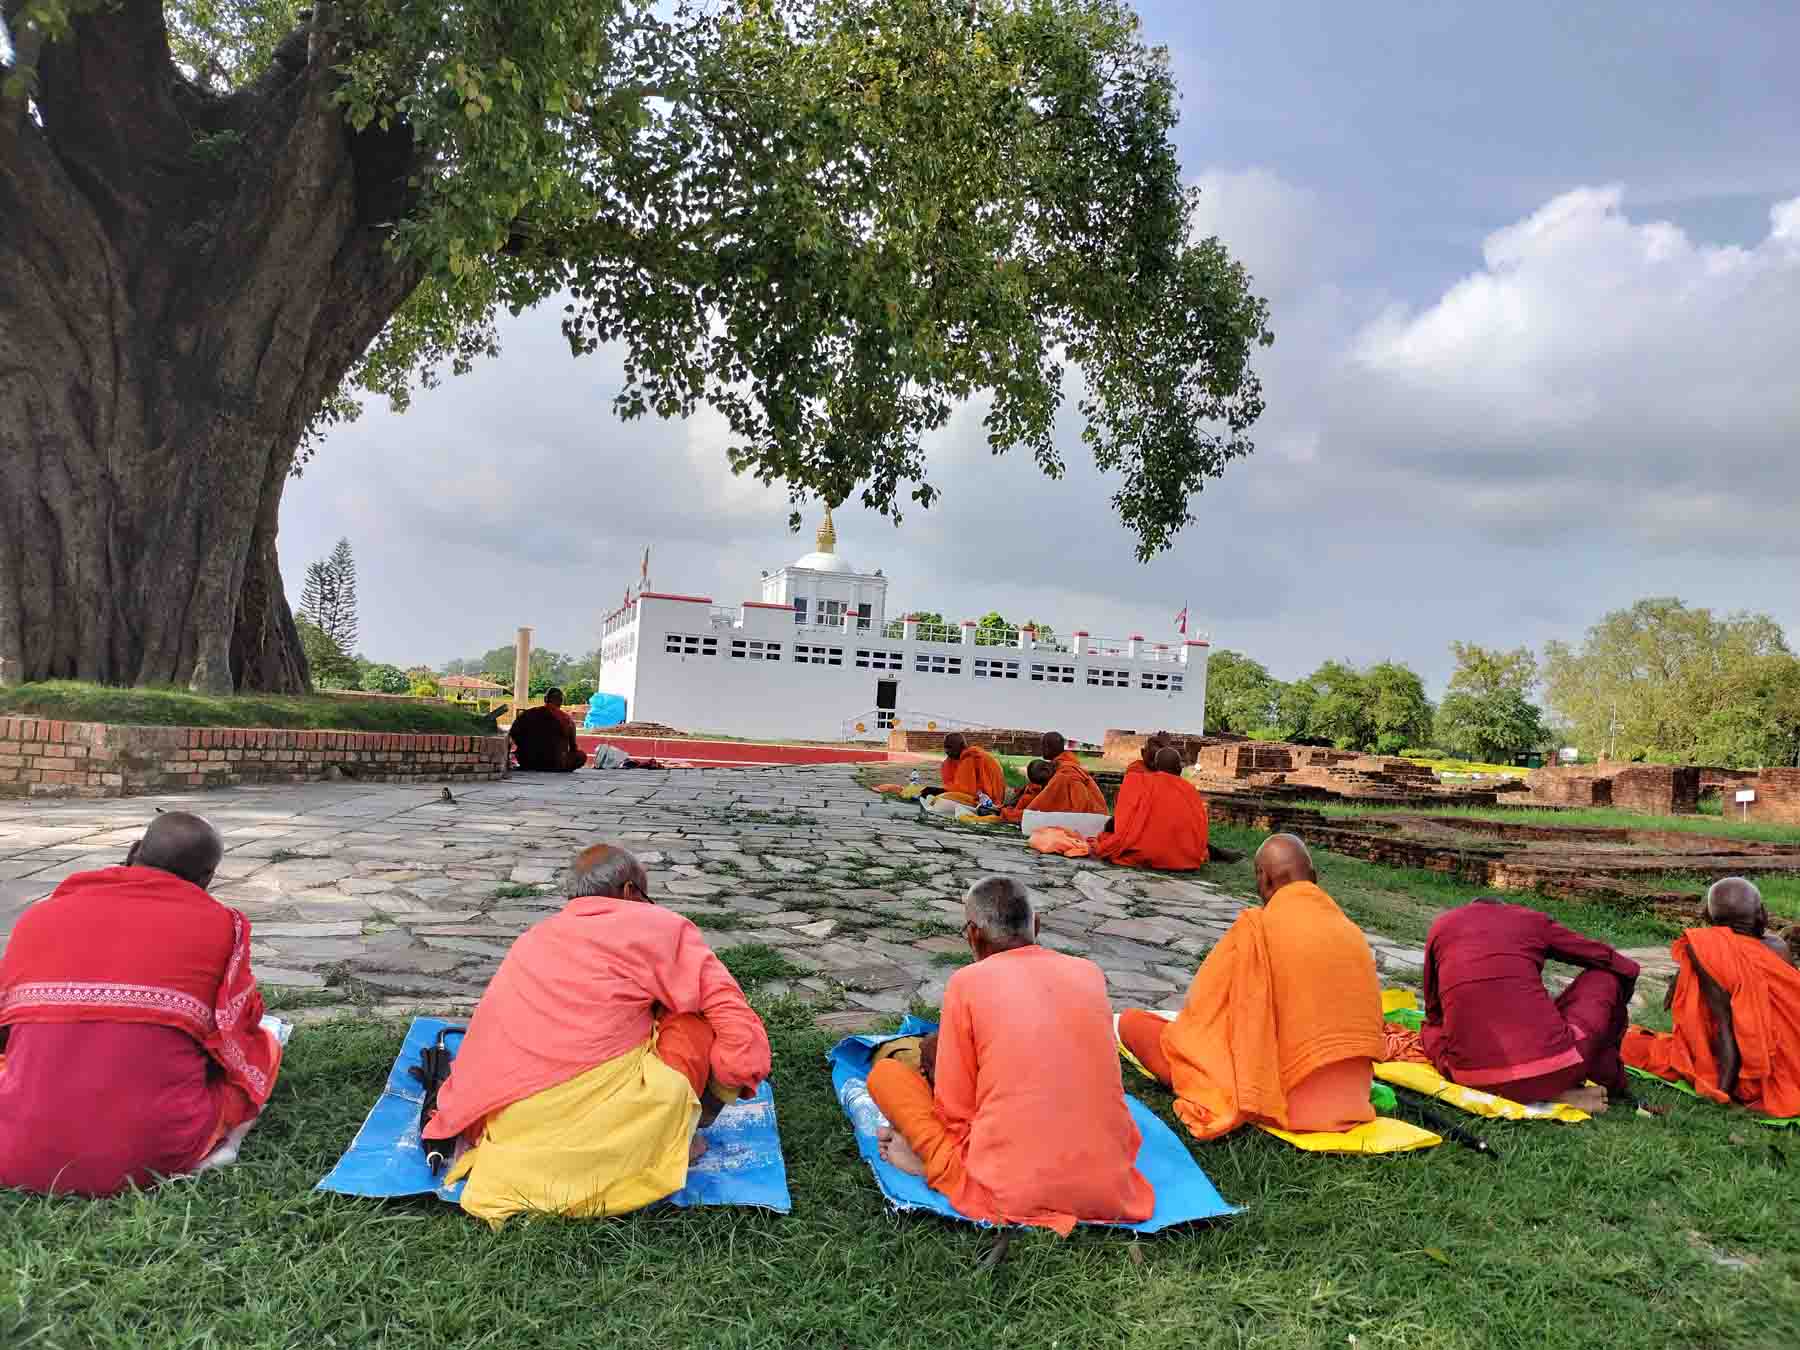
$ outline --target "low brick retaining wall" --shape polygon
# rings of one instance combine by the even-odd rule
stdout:
[[[1747,818],[1753,821],[1782,824],[1800,825],[1800,768],[1771,768],[1764,771],[1761,777],[1746,785],[1756,790],[1756,800],[1748,806]],[[1726,795],[1725,809],[1728,816],[1736,818],[1744,814],[1732,799],[1735,793]]]
[[[320,780],[335,766],[346,778],[375,782],[415,782],[498,779],[505,770],[508,750],[506,737],[117,725],[0,717],[0,796],[63,795],[109,797],[174,789]]]
[[[1018,755],[1037,755],[1045,732],[1014,729],[974,729],[933,731],[910,728],[896,728],[889,732],[888,749],[895,752],[911,753],[942,754],[945,740],[950,734],[961,734],[968,744],[979,746],[997,754]]]

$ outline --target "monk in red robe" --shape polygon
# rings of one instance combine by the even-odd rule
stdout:
[[[1198,790],[1181,776],[1182,760],[1179,751],[1166,745],[1157,750],[1154,770],[1146,772],[1127,772],[1120,789],[1113,819],[1092,844],[1092,855],[1123,866],[1175,871],[1196,870],[1208,861],[1208,815],[1206,805]]]
[[[1757,887],[1742,878],[1730,878],[1712,885],[1704,902],[1707,925],[1685,931],[1670,948],[1679,968],[1667,1000],[1675,1021],[1672,1033],[1656,1033],[1635,1025],[1625,1035],[1622,1052],[1625,1063],[1670,1081],[1684,1081],[1702,1096],[1719,1103],[1737,1102],[1762,1115],[1779,1118],[1800,1117],[1800,974],[1762,942],[1769,920]]]
[[[1639,965],[1608,945],[1560,925],[1546,915],[1525,906],[1481,896],[1471,903],[1445,912],[1431,926],[1425,952],[1423,1049],[1444,1078],[1518,1102],[1560,1101],[1593,1114],[1607,1109],[1609,1099],[1629,1101],[1630,1093],[1619,1054]],[[1542,967],[1551,959],[1582,967],[1582,972],[1554,1001],[1543,984]]]
[[[586,765],[587,755],[579,749],[574,721],[562,709],[564,695],[562,689],[552,688],[546,692],[544,705],[519,713],[508,732],[514,745],[519,768],[524,771],[571,772]]]
[[[946,757],[939,769],[943,787],[942,798],[968,806],[977,806],[984,795],[998,807],[1005,797],[1005,773],[1000,763],[990,752],[979,746],[971,745],[960,733],[950,733],[944,742]]]
[[[1175,1111],[1196,1139],[1216,1139],[1250,1121],[1298,1132],[1344,1132],[1375,1118],[1370,1099],[1374,1062],[1385,1053],[1380,985],[1368,941],[1320,887],[1304,843],[1284,833],[1268,839],[1255,856],[1256,884],[1265,906],[1244,911],[1198,968],[1181,1013],[1171,1022],[1141,1008],[1125,1010],[1118,1019],[1118,1038],[1146,1069],[1176,1093]]]
[[[0,964],[0,1186],[101,1196],[230,1160],[270,1096],[282,1056],[278,1039],[262,1027],[263,1002],[250,967],[250,922],[206,894],[224,850],[217,832],[198,816],[172,811],[158,816],[119,867],[75,874],[19,919]]]
[[[936,1057],[924,1073],[895,1056],[873,1064],[868,1091],[892,1125],[881,1132],[882,1156],[896,1168],[922,1177],[970,1219],[1044,1226],[1066,1236],[1077,1221],[1140,1223],[1154,1210],[1154,1191],[1134,1164],[1142,1139],[1126,1105],[1104,973],[1089,960],[1050,951],[1037,943],[1038,922],[1028,892],[1016,880],[995,876],[976,883],[965,896],[965,935],[976,961],[952,975],[944,993],[941,1032],[921,1050]]]
[[[1053,766],[1046,760],[1034,759],[1026,766],[1027,784],[1010,797],[1008,804],[1003,807],[1000,814],[1004,821],[1011,824],[1019,824],[1025,811],[1038,809],[1035,805],[1036,799],[1050,782],[1054,772]]]
[[[1065,738],[1052,731],[1044,736],[1041,745],[1041,757],[1053,765],[1053,776],[1032,806],[1033,811],[1088,814],[1106,816],[1108,809],[1104,794],[1092,776],[1083,768],[1075,755],[1068,751]]]

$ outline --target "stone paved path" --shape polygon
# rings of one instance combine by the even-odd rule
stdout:
[[[974,879],[997,872],[1019,875],[1038,898],[1046,945],[1090,957],[1104,967],[1116,1003],[1177,1008],[1197,961],[1249,901],[1196,878],[1141,873],[1032,853],[1016,832],[949,829],[860,789],[849,766],[798,766],[767,770],[581,772],[568,778],[526,776],[456,789],[456,804],[445,803],[437,786],[330,784],[244,788],[106,801],[0,801],[0,935],[26,906],[73,872],[118,863],[159,806],[198,810],[222,830],[227,848],[214,893],[252,918],[256,969],[265,987],[307,992],[303,1021],[333,1014],[333,1006],[458,1013],[469,1011],[515,936],[560,907],[555,881],[578,848],[602,839],[624,844],[647,864],[658,900],[700,921],[715,949],[761,943],[777,949],[806,975],[768,987],[818,1001],[825,1025],[851,1028],[919,1001],[936,1004],[960,950],[961,893]],[[1369,934],[1385,982],[1415,984],[1420,949]]]

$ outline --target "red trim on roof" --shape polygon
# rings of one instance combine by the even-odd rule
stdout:
[[[744,601],[743,608],[764,608],[792,612],[795,607],[791,604],[778,604],[763,602]]]
[[[1128,640],[1136,642],[1140,642],[1145,640],[1144,635],[1138,634],[1132,634]]]
[[[971,620],[961,620],[961,626],[970,627],[978,626],[977,621]]]
[[[1189,647],[1209,647],[1210,643],[1205,640],[1189,640],[1185,645]]]
[[[709,604],[713,603],[712,598],[668,593],[657,593],[643,592],[639,594],[638,600],[651,599],[684,602]]]
[[[1072,634],[1072,636],[1085,638],[1092,635],[1086,630],[1078,630]]]

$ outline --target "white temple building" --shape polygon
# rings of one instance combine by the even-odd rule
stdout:
[[[1035,631],[980,629],[973,619],[942,626],[887,615],[888,580],[881,571],[861,572],[837,551],[834,525],[827,510],[813,552],[761,577],[761,598],[723,607],[710,597],[646,591],[603,620],[599,692],[622,697],[629,720],[658,722],[692,733],[809,740],[883,740],[895,725],[924,730],[994,727],[1060,731],[1073,740],[1098,743],[1109,727],[1203,732],[1208,642],[1198,639],[1156,644],[1139,635],[1115,639],[1081,631],[1040,640]]]

